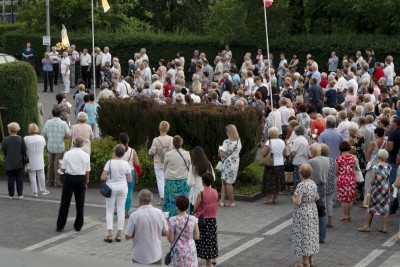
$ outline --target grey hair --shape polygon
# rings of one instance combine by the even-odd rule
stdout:
[[[324,118],[330,115],[331,111],[331,108],[329,107],[326,107],[322,108],[322,113]]]
[[[356,114],[360,114],[361,115],[363,113],[364,109],[364,107],[360,105],[357,105],[356,108]]]
[[[304,135],[305,131],[305,130],[304,126],[300,125],[299,125],[295,127],[294,130],[294,131],[297,136],[301,136]]]
[[[358,123],[352,122],[350,122],[348,126],[348,129],[349,131],[352,130],[358,131],[358,127],[359,128],[357,124]]]
[[[151,191],[147,189],[142,189],[139,193],[139,198],[142,202],[146,204],[150,204],[153,199],[153,195]]]
[[[331,115],[326,118],[326,122],[327,128],[335,128],[336,124],[336,118],[333,116]]]
[[[79,112],[77,116],[77,121],[81,123],[85,123],[88,119],[88,115],[84,112]]]
[[[313,156],[317,156],[321,155],[321,145],[318,143],[313,143],[312,145],[311,143],[310,150],[313,150]]]

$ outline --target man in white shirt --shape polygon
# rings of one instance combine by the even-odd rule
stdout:
[[[223,63],[221,61],[221,57],[217,56],[215,59],[215,64],[214,77],[214,81],[219,83],[222,79],[223,71]]]
[[[130,215],[125,232],[125,240],[132,240],[132,261],[142,264],[162,264],[162,257],[161,236],[168,236],[168,227],[166,219],[163,213],[160,209],[154,208],[151,204],[154,195],[147,189],[144,189],[139,192],[139,208]]]
[[[71,72],[70,73],[70,88],[74,88],[76,83],[76,67],[75,62],[79,61],[79,54],[75,49],[75,45],[71,45],[70,48],[69,56],[70,58],[70,68]]]
[[[57,232],[63,232],[68,217],[68,213],[72,196],[74,193],[76,205],[76,217],[74,227],[76,231],[80,231],[84,222],[84,211],[85,191],[89,182],[90,164],[90,158],[88,154],[82,150],[84,141],[81,137],[77,137],[73,142],[73,146],[74,148],[65,153],[61,166],[61,170],[65,173],[65,177],[57,223]]]
[[[89,53],[88,55],[88,49],[84,48],[86,49],[83,49],[83,52],[80,57],[81,75],[82,79],[85,81],[86,87],[87,89],[91,89],[91,75],[90,70],[91,72],[92,59],[90,55]]]
[[[348,142],[349,140],[349,131],[348,127],[350,123],[348,120],[346,111],[343,110],[338,113],[338,117],[340,121],[340,122],[337,128],[337,131],[341,136],[343,140],[344,141]]]
[[[280,106],[278,110],[280,112],[281,116],[281,125],[283,138],[286,139],[289,122],[289,119],[292,115],[289,109],[286,107],[287,103],[287,99],[284,97],[282,97],[279,101],[279,106]]]
[[[102,58],[103,54],[100,48],[98,47],[96,47],[94,56],[96,69],[95,70],[95,84],[96,88],[99,88],[101,84],[101,78]]]
[[[60,69],[60,56],[58,52],[56,51],[56,47],[54,46],[50,49],[52,50],[49,54],[49,56],[53,63],[52,65],[53,67],[54,81],[54,85],[56,85],[58,84],[58,80]]]
[[[63,57],[61,60],[61,73],[63,80],[64,86],[65,90],[64,88],[65,93],[69,93],[70,91],[70,60],[68,56],[68,52],[63,52]]]
[[[356,54],[356,59],[357,57],[356,63],[358,67],[361,67],[362,65],[365,61],[362,56],[362,55],[361,51],[357,51]]]
[[[347,81],[343,76],[342,72],[338,71],[336,75],[337,75],[337,83],[335,84],[335,88],[339,91],[344,89],[346,86]]]
[[[111,63],[112,57],[110,53],[109,52],[109,47],[105,46],[107,47],[104,47],[104,51],[101,58],[101,67],[104,68],[107,61],[110,65],[111,66],[112,64]]]
[[[358,91],[358,85],[357,81],[353,72],[348,72],[348,80],[346,84],[346,87],[344,88],[348,88],[347,89],[351,87],[355,90],[353,91],[356,92]]]
[[[129,98],[132,94],[132,89],[130,85],[127,80],[129,79],[133,79],[129,76],[127,76],[123,81],[119,83],[116,90],[119,98]]]
[[[145,48],[141,48],[140,53],[140,60],[142,63],[145,59],[148,63],[149,61],[149,59],[146,53],[146,49]]]
[[[160,82],[159,77],[157,74],[153,74],[152,77],[152,83],[150,87],[151,90],[155,90],[155,88],[157,84],[160,85],[161,89],[163,87],[163,83]]]

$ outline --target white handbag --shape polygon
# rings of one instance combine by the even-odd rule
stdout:
[[[223,166],[222,161],[218,161],[217,165],[216,165],[215,169],[221,172],[222,172],[223,168]]]
[[[354,171],[355,177],[355,181],[358,183],[364,182],[364,179],[362,171],[361,171],[357,160],[356,170]]]

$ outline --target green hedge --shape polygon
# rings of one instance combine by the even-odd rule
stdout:
[[[226,137],[225,126],[229,124],[233,124],[237,127],[242,142],[241,159],[241,169],[251,164],[254,160],[261,133],[260,122],[262,118],[261,112],[254,108],[250,108],[245,111],[227,106],[201,105],[180,106],[174,105],[159,105],[147,100],[135,101],[127,100],[112,99],[99,102],[100,106],[98,113],[98,123],[103,135],[112,136],[116,138],[122,132],[126,132],[131,138],[131,144],[135,147],[143,146],[147,140],[151,144],[153,138],[159,135],[159,123],[163,120],[167,121],[171,124],[170,135],[181,135],[187,150],[196,146],[201,146],[214,165],[217,160],[217,153],[218,147]]]
[[[0,107],[5,107],[7,110],[2,110],[2,117],[5,133],[7,136],[7,124],[11,122],[18,122],[21,128],[20,134],[23,136],[27,134],[29,124],[34,122],[38,124],[38,104],[37,79],[36,74],[32,67],[29,63],[19,62],[14,62],[12,63],[0,64]]]
[[[320,69],[326,70],[326,64],[331,51],[335,50],[339,56],[348,55],[354,55],[357,50],[365,51],[365,48],[370,47],[374,48],[378,60],[382,61],[389,54],[393,55],[395,59],[400,57],[400,43],[396,41],[398,36],[342,34],[343,35],[314,35],[270,36],[270,50],[274,55],[274,65],[279,64],[279,52],[285,52],[290,60],[292,53],[298,53],[300,60],[300,67],[304,67],[306,54],[311,53],[320,65]],[[168,60],[175,58],[177,51],[181,50],[185,53],[186,63],[189,64],[194,48],[206,53],[208,60],[212,63],[218,50],[223,48],[222,44],[207,36],[145,33],[114,33],[96,32],[95,45],[100,47],[109,46],[111,54],[119,58],[121,63],[123,73],[127,72],[127,62],[142,46],[147,49],[151,65],[158,66],[158,60],[162,58]],[[42,44],[42,34],[17,31],[7,31],[3,37],[2,47],[4,52],[20,57],[21,53],[27,42],[31,42],[36,52],[38,65],[46,49]],[[241,65],[245,52],[251,52],[255,55],[258,48],[265,48],[265,42],[258,43],[251,40],[236,40],[230,44],[235,59]],[[69,36],[70,42],[76,45],[79,52],[85,47],[92,48],[90,33],[78,33],[70,32]],[[60,32],[52,33],[52,45],[60,41]]]

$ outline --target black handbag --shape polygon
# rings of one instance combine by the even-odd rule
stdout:
[[[324,205],[319,201],[317,201],[316,204],[317,207],[318,217],[325,217],[326,215],[326,210]]]
[[[287,172],[294,172],[294,166],[291,159],[290,160],[290,156],[286,156],[285,158],[284,167],[284,171]]]
[[[198,218],[198,226],[201,227],[202,227],[206,224],[205,219],[203,214],[201,214]],[[203,198],[202,195],[202,191],[201,194],[202,207],[204,208]]]
[[[105,183],[107,182],[103,182],[101,185],[100,189],[100,193],[106,198],[110,198],[112,193],[112,189]],[[109,178],[111,181],[111,161],[110,159],[109,170]]]
[[[165,265],[170,265],[171,261],[171,259],[172,251],[176,244],[180,238],[186,227],[190,218],[190,215],[188,215],[188,218],[186,222],[184,227],[176,240],[173,245],[172,245],[170,250],[166,255],[164,259],[164,261]]]

